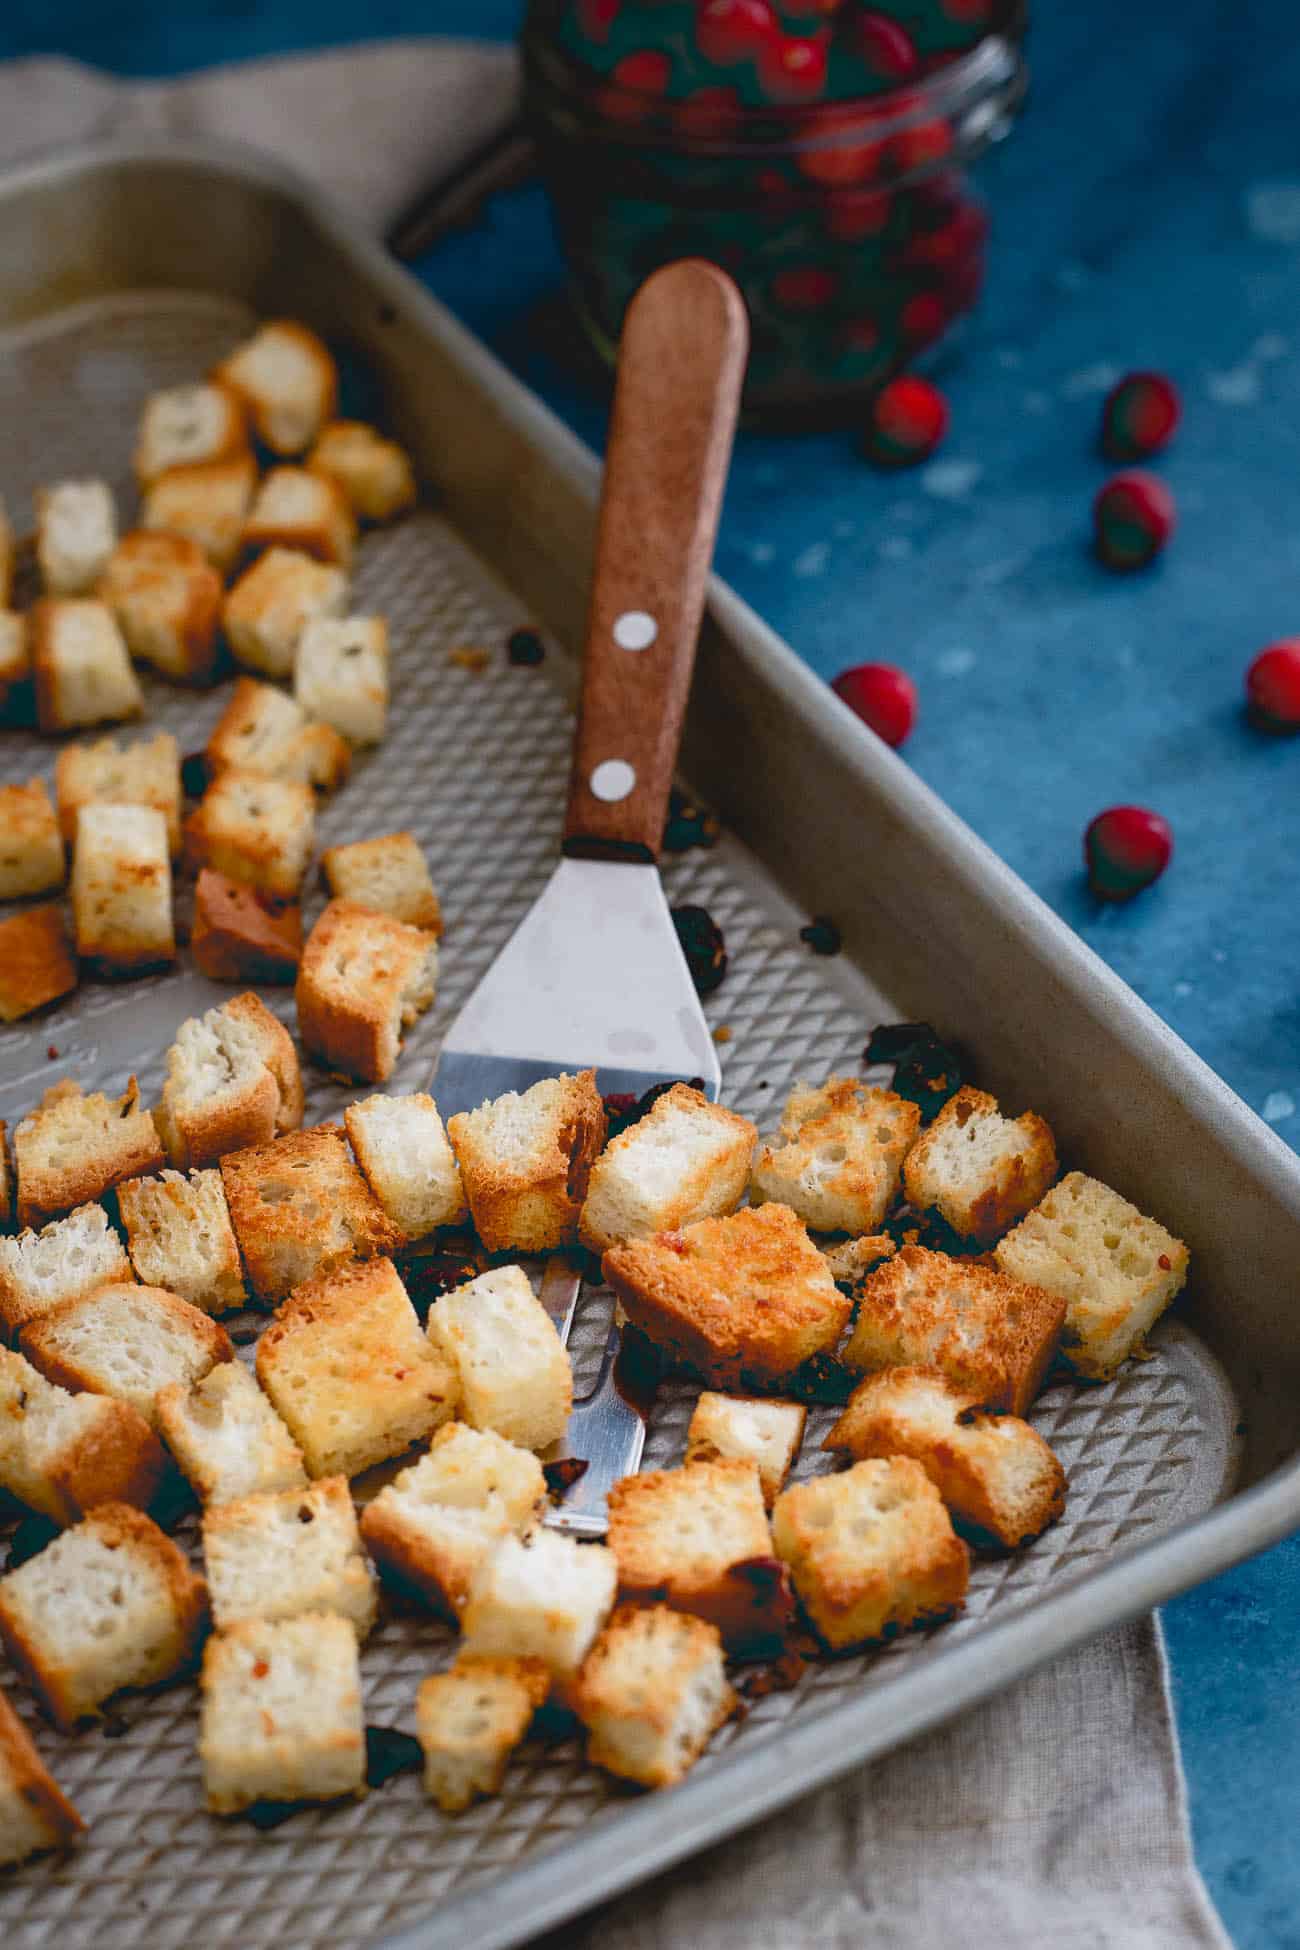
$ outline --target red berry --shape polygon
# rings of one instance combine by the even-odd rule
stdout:
[[[810,179],[834,188],[862,184],[876,175],[884,150],[884,143],[866,138],[872,123],[860,111],[829,108],[818,112],[810,126],[801,131],[795,159],[801,172]]]
[[[916,48],[906,30],[882,13],[869,11],[857,14],[850,24],[849,39],[857,54],[876,77],[894,83],[906,82],[916,72],[918,64]]]
[[[900,178],[933,168],[947,157],[952,147],[952,131],[948,121],[938,118],[930,118],[901,129],[889,138],[886,148],[890,169]]]
[[[622,0],[576,0],[576,11],[579,27],[589,40],[603,45],[608,39],[610,31],[621,10]]]
[[[735,88],[720,86],[699,89],[684,98],[675,111],[675,123],[687,136],[703,139],[722,139],[734,131],[741,117],[743,105]]]
[[[949,422],[949,408],[942,394],[928,380],[907,373],[893,380],[878,393],[872,403],[864,440],[866,456],[881,466],[897,467],[915,464],[931,456],[945,437]]]
[[[780,36],[779,24],[769,0],[704,0],[697,13],[696,40],[699,51],[706,60],[717,65],[728,65],[756,58],[766,46]]]
[[[891,747],[896,748],[903,744],[915,726],[918,704],[916,687],[903,671],[888,664],[866,663],[846,669],[833,680],[831,688],[869,728]]]
[[[770,100],[785,102],[813,101],[823,93],[828,75],[828,51],[824,33],[805,37],[781,35],[761,50],[759,57],[759,80]]]
[[[972,254],[981,250],[987,237],[989,226],[986,212],[976,203],[967,203],[956,211],[949,222],[938,228],[916,235],[909,243],[903,253],[903,262],[910,266],[927,266],[942,270],[956,265]]]
[[[1247,670],[1246,685],[1250,712],[1253,720],[1262,729],[1282,733],[1300,731],[1300,639],[1283,639],[1269,646],[1256,657]]]
[[[891,198],[885,193],[854,188],[832,190],[825,199],[823,214],[826,230],[838,240],[853,242],[871,236],[877,236],[887,227],[892,207]]]
[[[1084,853],[1090,886],[1099,899],[1127,900],[1160,877],[1170,862],[1173,846],[1172,831],[1164,817],[1138,806],[1116,806],[1103,811],[1092,820],[1085,832]]]
[[[919,292],[906,302],[900,314],[900,325],[905,336],[915,347],[927,343],[941,333],[947,321],[948,314],[941,300],[931,292]]]
[[[940,0],[940,9],[949,19],[971,25],[985,25],[991,21],[994,8],[994,0]]]
[[[1176,517],[1174,499],[1162,481],[1138,470],[1113,475],[1095,497],[1093,512],[1096,553],[1104,566],[1117,571],[1131,571],[1147,566],[1165,547],[1174,529]]]
[[[787,310],[800,311],[815,311],[821,309],[833,296],[838,284],[838,273],[824,267],[806,266],[787,269],[776,274],[772,279],[771,290],[774,301]]]
[[[1102,407],[1101,448],[1108,458],[1124,463],[1152,455],[1168,445],[1181,418],[1181,404],[1177,390],[1169,379],[1157,372],[1132,372],[1120,380],[1107,395]]]
[[[667,55],[655,50],[639,50],[625,56],[614,65],[610,77],[611,85],[601,93],[601,108],[612,119],[636,123],[654,112],[658,101],[666,92],[671,76],[671,61]]]
[[[780,0],[782,13],[792,17],[810,17],[823,18],[832,16],[839,12],[845,0]]]

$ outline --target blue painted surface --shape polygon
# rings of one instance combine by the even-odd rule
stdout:
[[[1033,44],[1035,97],[1021,130],[980,172],[996,211],[989,297],[943,375],[955,422],[945,453],[929,472],[881,478],[856,458],[849,436],[741,440],[719,549],[719,567],[823,675],[868,657],[902,662],[921,686],[922,722],[906,753],[922,775],[1289,1141],[1300,1146],[1300,876],[1300,742],[1267,742],[1241,721],[1241,673],[1256,648],[1300,627],[1300,35],[1288,0],[1091,0],[1089,7],[1039,6]],[[1300,1945],[1300,1725],[1294,1649],[1300,1546],[1295,1540],[1168,1607],[1166,1617],[1199,1856],[1213,1895],[1242,1950]],[[0,24],[0,54],[56,49],[136,74],[401,31],[509,33],[521,11],[515,0],[376,0],[363,12],[338,0],[64,1],[52,27],[46,0],[9,0]],[[423,268],[431,286],[595,442],[603,413],[545,350],[540,325],[560,276],[539,193],[501,198],[482,227],[444,244]],[[1162,470],[1179,499],[1181,527],[1165,562],[1140,579],[1108,578],[1086,553],[1088,502],[1105,473],[1093,450],[1099,395],[1112,374],[1137,364],[1168,369],[1185,389],[1186,423]],[[1158,807],[1175,826],[1176,862],[1162,885],[1124,911],[1095,908],[1077,870],[1082,825],[1101,806],[1131,797]]]

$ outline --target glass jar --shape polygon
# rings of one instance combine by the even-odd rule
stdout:
[[[980,293],[988,221],[965,173],[972,158],[1007,129],[1024,92],[1024,0],[921,0],[864,10],[853,0],[799,0],[799,14],[829,16],[812,33],[789,34],[765,0],[532,0],[524,36],[525,97],[580,320],[601,357],[612,362],[625,306],[644,278],[661,263],[685,256],[706,256],[734,276],[750,308],[752,351],[745,403],[769,415],[846,405],[870,393],[941,340]],[[949,45],[915,35],[921,17],[949,23]]]

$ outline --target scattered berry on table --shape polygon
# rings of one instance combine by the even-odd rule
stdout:
[[[727,971],[728,959],[722,931],[705,908],[695,905],[684,905],[672,908],[671,916],[697,992],[701,996],[711,993],[720,985]]]
[[[1103,402],[1101,420],[1101,450],[1107,458],[1120,462],[1129,462],[1150,456],[1162,450],[1171,440],[1181,418],[1181,403],[1177,390],[1169,379],[1158,372],[1142,371],[1127,374],[1112,388]]]
[[[545,656],[545,645],[537,631],[529,628],[520,628],[512,632],[507,640],[507,656],[511,665],[529,667],[541,664]]]
[[[1260,729],[1287,734],[1300,730],[1300,638],[1281,640],[1267,647],[1253,661],[1245,675],[1250,716]]]
[[[1176,512],[1172,495],[1162,481],[1145,472],[1133,470],[1114,475],[1098,492],[1093,507],[1095,546],[1098,557],[1105,567],[1124,573],[1148,566],[1163,550],[1175,528]]]
[[[839,953],[842,946],[841,933],[834,921],[828,916],[816,916],[800,930],[800,938],[816,955],[830,957]]]
[[[917,717],[918,701],[915,685],[903,671],[889,664],[867,663],[845,669],[833,680],[831,688],[884,743],[896,748],[901,746],[913,730]]]
[[[896,468],[914,465],[931,457],[945,438],[949,424],[949,409],[943,394],[930,382],[913,374],[902,374],[884,386],[871,403],[863,443],[866,456],[878,466]]]
[[[1127,900],[1158,879],[1169,864],[1173,846],[1172,831],[1167,821],[1159,814],[1138,806],[1114,806],[1097,815],[1085,830],[1084,849],[1089,884],[1096,897],[1108,900]]]

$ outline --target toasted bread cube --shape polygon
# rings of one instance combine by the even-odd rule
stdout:
[[[844,1365],[863,1374],[894,1366],[928,1366],[939,1370],[958,1387],[971,1391],[985,1408],[1025,1415],[1036,1396],[1056,1350],[1065,1316],[1065,1301],[1036,1286],[1023,1283],[985,1266],[908,1245],[866,1278],[859,1290],[856,1322],[841,1355]]]
[[[488,1250],[541,1251],[573,1242],[592,1164],[605,1140],[607,1120],[593,1069],[576,1074],[544,1078],[522,1093],[508,1092],[473,1111],[452,1116],[446,1127],[461,1170],[476,1230]]]
[[[170,1162],[178,1169],[209,1165],[233,1151],[266,1144],[301,1125],[304,1096],[297,1051],[287,1030],[251,990],[227,1003],[181,1023],[168,1054],[166,1079],[157,1115],[158,1128]]]
[[[348,498],[340,484],[332,478],[294,466],[273,467],[262,479],[244,525],[243,546],[249,553],[273,547],[296,550],[322,562],[350,567],[356,540],[356,524]]]
[[[765,1506],[770,1510],[795,1461],[803,1439],[807,1411],[801,1404],[771,1399],[726,1395],[707,1390],[700,1393],[687,1431],[686,1463],[733,1459],[752,1464],[757,1468]]]
[[[227,769],[213,780],[199,805],[185,823],[186,853],[193,867],[211,866],[231,879],[286,899],[296,898],[310,862],[314,836],[315,804],[311,787],[300,782],[274,779]]]
[[[87,744],[65,746],[56,759],[55,782],[59,826],[68,845],[75,844],[80,809],[99,802],[152,807],[165,819],[169,852],[174,856],[180,852],[182,798],[179,749],[175,737],[164,731],[122,747],[111,735]]]
[[[385,736],[389,698],[389,641],[387,624],[383,616],[354,616],[343,618],[314,618],[305,625],[296,652],[294,686],[298,702],[308,714],[334,727],[355,746],[378,744]]]
[[[18,1863],[39,1852],[67,1847],[83,1832],[85,1825],[73,1804],[63,1795],[44,1765],[28,1733],[6,1696],[0,1691],[0,1864]]]
[[[786,1204],[814,1229],[862,1234],[878,1227],[898,1195],[902,1162],[920,1127],[920,1108],[895,1094],[849,1077],[832,1077],[818,1089],[800,1085],[791,1094],[782,1117],[779,1142],[762,1146],[754,1163],[750,1192],[755,1204],[769,1199]]]
[[[0,900],[44,892],[61,886],[64,876],[64,854],[58,823],[45,781],[39,778],[22,785],[0,786]]]
[[[0,1349],[0,1486],[60,1526],[73,1525],[90,1509],[106,1502],[127,1503],[142,1508],[147,1506],[167,1469],[164,1451],[143,1417],[128,1403],[92,1393],[73,1394],[49,1381],[18,1352]]]
[[[199,684],[211,681],[218,656],[217,626],[223,597],[222,579],[197,543],[182,536],[142,528],[128,534],[118,544],[96,584],[95,594],[111,609],[131,656],[176,681]]]
[[[21,1226],[39,1226],[50,1218],[93,1201],[126,1178],[159,1169],[164,1159],[152,1113],[139,1107],[139,1089],[133,1076],[121,1098],[112,1099],[102,1093],[85,1094],[75,1082],[66,1078],[46,1091],[38,1108],[19,1121],[13,1141],[18,1187],[18,1218]]]
[[[196,966],[212,980],[239,983],[255,982],[266,986],[291,985],[296,978],[302,947],[301,909],[297,903],[280,903],[209,868],[202,868],[196,886],[190,944]]]
[[[23,689],[31,677],[31,662],[28,643],[28,624],[25,616],[0,607],[0,725],[9,723],[15,719]]]
[[[118,1204],[136,1277],[145,1285],[161,1286],[214,1316],[245,1305],[242,1268],[218,1170],[196,1170],[187,1175],[170,1169],[157,1177],[133,1177],[118,1186]]]
[[[334,1613],[349,1619],[362,1640],[373,1626],[377,1604],[373,1573],[362,1549],[355,1512],[345,1478],[336,1475],[305,1487],[254,1493],[206,1510],[202,1526],[205,1565],[215,1627],[223,1631],[249,1619],[277,1619],[318,1612]]]
[[[793,1596],[785,1567],[775,1558],[757,1468],[748,1460],[718,1459],[625,1477],[614,1485],[608,1495],[608,1543],[618,1562],[620,1591],[639,1603],[659,1600],[714,1623],[731,1652],[752,1655],[779,1650],[794,1620]]]
[[[38,489],[35,498],[37,524],[36,547],[38,564],[45,590],[53,596],[79,596],[91,591],[113,552],[117,537],[116,512],[111,488],[102,480],[69,480],[47,489]]]
[[[257,485],[258,469],[252,454],[245,452],[212,462],[168,468],[148,488],[141,514],[142,528],[174,534],[196,543],[216,570],[227,575],[240,555],[244,522]]]
[[[413,470],[406,452],[395,442],[380,435],[373,427],[361,422],[336,420],[323,428],[306,463],[313,472],[331,477],[341,485],[356,516],[375,522],[387,521],[416,503],[417,491]]]
[[[289,1134],[269,1143],[223,1156],[221,1170],[231,1219],[254,1295],[265,1304],[276,1304],[297,1286],[357,1260],[389,1252],[402,1243],[400,1232],[386,1216],[351,1157],[342,1127],[327,1125]]]
[[[882,1261],[892,1257],[898,1245],[887,1233],[865,1235],[823,1247],[823,1254],[837,1283],[854,1289],[864,1276]]]
[[[361,1533],[375,1561],[455,1618],[462,1612],[478,1569],[505,1535],[522,1533],[531,1525],[547,1491],[542,1468],[535,1455],[489,1431],[477,1431],[459,1421],[438,1430],[427,1454],[384,1487],[361,1514]]]
[[[205,752],[213,773],[228,769],[273,778],[304,783],[329,791],[344,782],[352,761],[347,743],[329,725],[310,722],[300,706],[283,692],[251,678],[238,679],[228,705],[209,739]]]
[[[468,1210],[459,1169],[433,1099],[423,1093],[402,1096],[375,1095],[345,1108],[345,1125],[352,1149],[375,1197],[406,1240],[421,1239],[440,1227],[462,1223]]]
[[[580,1221],[580,1238],[593,1251],[733,1211],[743,1196],[757,1139],[756,1128],[746,1119],[712,1102],[686,1084],[676,1084],[658,1099],[647,1114],[610,1141],[594,1163]]]
[[[279,1416],[248,1370],[237,1361],[219,1363],[192,1383],[172,1382],[158,1392],[157,1411],[160,1433],[205,1506],[228,1505],[260,1492],[304,1489],[307,1479],[300,1452]]]
[[[646,1608],[629,1605],[618,1608],[588,1655],[573,1691],[574,1708],[588,1731],[587,1759],[617,1776],[650,1788],[670,1786],[682,1779],[703,1752],[714,1732],[728,1719],[739,1702],[727,1679],[719,1634],[712,1625],[662,1604]]]
[[[905,1457],[858,1462],[842,1474],[819,1477],[788,1487],[777,1500],[771,1522],[776,1549],[790,1567],[799,1597],[820,1638],[835,1651],[891,1637],[909,1628],[950,1618],[963,1610],[969,1574],[969,1550],[955,1534],[940,1495],[918,1462]]]
[[[823,1443],[827,1449],[847,1449],[856,1460],[909,1456],[923,1467],[958,1525],[1011,1551],[1037,1536],[1063,1512],[1066,1482],[1060,1463],[1036,1430],[1015,1415],[994,1416],[980,1409],[976,1396],[954,1386],[935,1370],[899,1367],[872,1376],[860,1384]]]
[[[104,1284],[128,1281],[133,1277],[130,1262],[101,1205],[85,1205],[37,1231],[27,1230],[15,1237],[0,1237],[0,1320],[6,1338],[12,1340],[29,1321],[63,1302],[84,1296]]]
[[[412,832],[402,831],[375,838],[326,848],[320,862],[332,895],[440,936],[442,929],[441,910],[422,851]]]
[[[390,1260],[378,1259],[344,1268],[297,1287],[263,1334],[257,1348],[257,1377],[301,1448],[310,1476],[353,1475],[397,1455],[447,1422],[455,1411],[458,1389],[453,1365],[422,1335],[417,1315]]]
[[[847,1322],[852,1304],[836,1287],[824,1259],[793,1212],[773,1203],[612,1248],[603,1256],[602,1269],[634,1325],[716,1387],[764,1390],[782,1382],[814,1354],[832,1352]]]
[[[472,1428],[490,1429],[525,1448],[541,1452],[564,1433],[572,1406],[572,1368],[557,1330],[520,1266],[495,1267],[438,1299],[428,1313],[427,1338],[455,1368],[459,1378],[462,1417]]]
[[[561,1684],[572,1681],[614,1606],[618,1569],[612,1552],[603,1545],[584,1545],[543,1525],[524,1537],[506,1536],[477,1572],[462,1617],[464,1653],[479,1657],[538,1658]]]
[[[30,641],[38,723],[43,731],[52,732],[137,717],[143,711],[143,695],[112,611],[99,600],[46,597],[31,612]]]
[[[1187,1277],[1189,1254],[1186,1245],[1112,1189],[1080,1172],[1069,1173],[995,1249],[999,1267],[1014,1280],[1028,1281],[1056,1297],[1066,1307],[1061,1351],[1077,1372],[1091,1379],[1109,1379],[1132,1353],[1180,1291]]]
[[[437,985],[438,957],[436,937],[346,901],[333,900],[325,907],[305,943],[295,989],[299,1034],[305,1046],[325,1064],[367,1081],[382,1082],[393,1073],[400,1049],[401,1032],[431,1006]]]
[[[177,1673],[194,1651],[206,1610],[204,1587],[176,1545],[143,1513],[123,1503],[101,1504],[0,1581],[0,1633],[12,1659],[29,1680],[56,1723],[68,1730],[119,1690],[157,1684]]]
[[[164,815],[151,806],[94,801],[78,810],[71,887],[77,954],[107,975],[127,975],[174,960],[176,951],[167,825]]]
[[[1029,1111],[1014,1121],[1001,1115],[995,1097],[965,1086],[948,1101],[908,1154],[904,1173],[907,1197],[917,1209],[935,1208],[954,1231],[985,1246],[990,1245],[1038,1203],[1056,1176],[1057,1156],[1052,1133],[1042,1118]]]
[[[14,1022],[76,989],[79,973],[70,949],[61,909],[56,903],[22,911],[0,922],[0,1022]]]
[[[109,1395],[133,1405],[155,1430],[158,1426],[157,1395],[168,1383],[193,1381],[219,1362],[234,1359],[233,1345],[224,1329],[203,1312],[164,1289],[123,1282],[104,1285],[76,1299],[64,1301],[29,1320],[22,1331],[23,1350],[45,1377],[68,1389]]]
[[[219,383],[209,382],[159,390],[144,402],[132,466],[142,492],[170,470],[228,461],[248,451],[248,431],[242,402],[233,390]]]
[[[232,388],[245,404],[260,440],[277,455],[296,455],[308,448],[334,414],[338,387],[337,373],[330,353],[319,337],[301,322],[278,319],[261,325],[253,336],[218,364],[211,378]]]
[[[323,1613],[276,1620],[250,1620],[211,1637],[204,1651],[199,1745],[208,1807],[212,1813],[235,1813],[259,1801],[322,1801],[364,1793],[366,1752],[357,1634],[344,1617]]]
[[[424,1786],[444,1813],[462,1812],[478,1798],[496,1794],[502,1786],[509,1757],[527,1733],[535,1712],[549,1692],[550,1676],[546,1666],[534,1659],[461,1657],[451,1670],[424,1679],[417,1692],[417,1735],[425,1754]]]
[[[314,617],[342,615],[346,605],[349,581],[341,568],[320,563],[302,551],[271,546],[247,569],[227,594],[223,608],[223,628],[238,663],[269,677],[290,678],[304,626]]]

